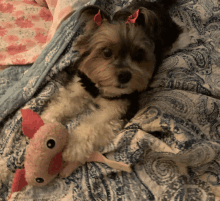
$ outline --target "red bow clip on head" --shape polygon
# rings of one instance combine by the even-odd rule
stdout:
[[[94,22],[99,26],[101,26],[102,20],[101,13],[100,12],[100,8],[98,12],[94,17]]]
[[[127,22],[125,23],[135,23],[139,15],[139,8],[133,15],[129,16]],[[98,12],[94,17],[94,22],[99,26],[101,26],[102,20],[101,13],[100,12],[100,8]]]
[[[126,24],[129,23],[135,23],[139,15],[139,8],[133,15],[129,16],[127,21]]]

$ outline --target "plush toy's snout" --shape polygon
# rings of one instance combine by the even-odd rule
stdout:
[[[65,146],[67,142],[68,136],[68,132],[64,126],[56,122],[57,123],[50,123],[46,124],[39,129],[35,134],[30,143],[26,151],[25,162],[24,164],[26,173],[26,180],[30,185],[35,186],[41,186],[45,185],[53,179],[61,171],[62,167],[62,162],[61,153]]]
[[[18,170],[16,171],[15,175],[11,189],[11,193],[15,192],[20,190],[27,185],[38,186],[43,186],[50,182],[54,177],[56,177],[61,170],[63,165],[62,160],[62,152],[67,142],[68,138],[68,132],[64,126],[58,122],[45,124],[41,118],[38,114],[29,109],[22,109],[21,112],[23,120],[22,123],[22,128],[24,135],[30,138],[30,143],[26,151],[24,165],[24,169]],[[11,194],[8,198],[10,199]]]
[[[61,154],[67,142],[68,136],[68,132],[65,127],[61,124],[57,122],[44,124],[40,116],[29,109],[23,109],[21,111],[23,119],[22,126],[24,134],[25,135],[31,138],[30,143],[26,151],[24,166],[25,168],[25,178],[28,184],[34,186],[41,186],[45,185],[53,179],[61,171],[62,167],[62,161]]]

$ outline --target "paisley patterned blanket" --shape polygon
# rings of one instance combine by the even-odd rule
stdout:
[[[141,101],[142,108],[111,143],[102,150],[106,157],[132,165],[133,173],[119,172],[110,168],[104,164],[96,163],[87,163],[75,171],[72,175],[65,179],[57,178],[48,185],[41,188],[29,186],[22,191],[13,194],[10,200],[22,201],[26,200],[33,201],[96,200],[110,200],[115,201],[130,200],[175,201],[179,200],[194,201],[216,201],[220,200],[220,91],[220,4],[218,0],[179,0],[179,6],[171,11],[172,17],[185,25],[187,29],[194,31],[196,37],[192,37],[192,42],[190,46],[167,57],[155,76],[149,91],[143,94]],[[50,43],[44,50],[33,65],[7,68],[0,75],[0,167],[5,165],[12,173],[18,168],[22,168],[26,146],[28,141],[19,131],[22,119],[19,108],[30,108],[36,112],[40,112],[48,99],[65,83],[66,75],[62,70],[77,58],[77,54],[71,46],[72,42],[81,32],[80,27],[76,20],[77,10],[74,14],[61,24]],[[81,6],[88,4],[95,4],[103,7],[111,13],[128,4],[129,0],[108,0],[104,1],[98,0],[79,0]],[[10,190],[11,180],[0,181],[0,200],[5,201]],[[77,126],[83,115],[69,123],[71,128]]]

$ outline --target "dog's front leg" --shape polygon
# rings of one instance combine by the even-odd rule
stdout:
[[[71,162],[76,161],[74,162],[84,163],[89,156],[95,151],[99,150],[99,148],[104,146],[110,142],[120,131],[124,125],[124,121],[120,119],[125,112],[127,111],[128,102],[124,100],[111,101],[107,100],[99,100],[98,102],[100,107],[91,114],[86,118],[84,120],[76,129],[71,132],[68,144],[62,155],[64,160],[64,161]],[[69,169],[69,172],[61,172],[61,176],[65,177],[72,173]]]
[[[44,121],[45,122],[61,122],[59,123],[65,124],[66,122],[85,110],[88,104],[91,100],[88,95],[88,94],[81,85],[82,84],[78,83],[79,78],[75,77],[72,81],[65,89],[61,90],[53,97],[48,105],[44,110],[41,115],[41,117]]]

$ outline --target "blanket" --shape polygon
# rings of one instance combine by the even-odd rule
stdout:
[[[65,179],[57,178],[44,187],[34,187],[28,186],[22,191],[13,193],[10,201],[31,201],[98,200],[128,200],[175,201],[179,200],[194,201],[220,201],[220,195],[220,100],[220,5],[218,0],[179,0],[179,5],[169,12],[175,21],[182,23],[189,30],[193,30],[195,34],[189,47],[179,50],[166,58],[155,74],[148,91],[144,92],[140,100],[141,106],[140,110],[123,129],[112,142],[101,150],[104,155],[110,159],[123,162],[132,166],[132,173],[121,172],[113,169],[104,164],[91,162],[80,167]],[[110,1],[92,0],[79,1],[80,7],[68,18],[62,23],[49,43],[33,65],[20,66],[16,69],[12,67],[4,70],[0,75],[0,168],[5,167],[11,172],[23,167],[25,149],[29,142],[20,132],[21,118],[20,108],[29,108],[38,113],[42,111],[45,104],[51,97],[55,93],[64,86],[67,76],[64,69],[77,59],[78,54],[72,46],[73,41],[81,34],[81,27],[76,20],[79,9],[84,5],[94,4],[102,7],[111,13],[129,4],[129,0],[114,0]],[[0,200],[6,200],[10,190],[11,180],[9,176],[0,182]],[[86,114],[82,114],[67,125],[68,129],[75,128]]]
[[[45,47],[50,41],[62,21],[63,21],[81,5],[85,4],[84,2],[80,3],[76,0],[70,0],[72,1],[64,0],[13,0],[15,1],[7,0],[0,0],[0,41],[1,45],[0,50],[0,70],[8,67],[11,65],[20,65],[29,64],[35,62],[37,58]]]
[[[51,10],[53,5],[49,4],[49,9],[46,3],[42,0],[35,1],[33,0],[17,0],[13,1],[7,0],[2,0],[0,3],[0,41],[1,45],[0,50],[0,69],[6,68],[9,65],[13,65],[33,63],[39,55],[44,47],[46,43],[48,32],[52,24],[53,18]]]

